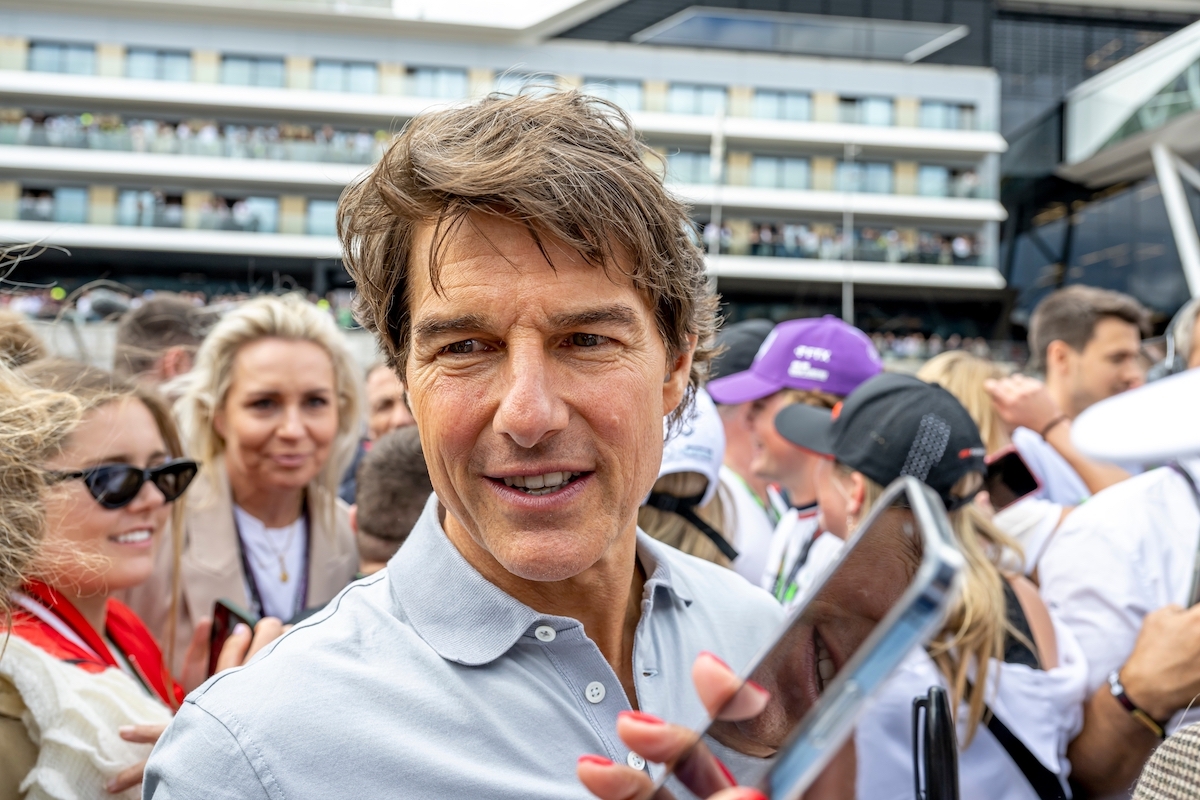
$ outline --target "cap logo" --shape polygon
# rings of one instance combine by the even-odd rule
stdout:
[[[840,401],[836,403],[831,411],[831,421],[836,421],[839,417],[841,413],[843,407],[843,403],[844,402]]]
[[[967,448],[960,451],[958,455],[960,460],[965,460],[969,458],[976,457],[982,458],[986,456],[986,448]]]
[[[819,361],[825,363],[829,363],[831,359],[831,351],[827,349],[803,345],[799,345],[794,350],[794,356],[798,359],[812,361]]]
[[[925,482],[933,466],[940,462],[947,448],[951,432],[950,425],[937,414],[927,413],[922,417],[915,437],[900,473],[901,476],[911,476]]]
[[[810,362],[795,360],[789,364],[788,371],[788,375],[793,378],[810,380],[818,382],[826,382],[829,378],[829,371],[815,367],[814,368]]]

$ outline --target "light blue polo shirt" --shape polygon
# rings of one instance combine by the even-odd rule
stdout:
[[[453,547],[439,524],[435,496],[405,544],[382,573],[349,585],[324,611],[290,631],[245,667],[220,674],[191,694],[154,750],[145,774],[144,797],[165,800],[236,798],[483,798],[533,800],[591,797],[576,778],[576,759],[593,752],[623,763],[639,763],[614,734],[618,712],[631,708],[615,673],[575,619],[540,614],[489,583]],[[635,684],[641,710],[690,726],[705,719],[690,676],[693,660],[706,649],[740,670],[775,631],[784,613],[770,595],[732,572],[663,545],[638,531],[637,554],[647,578],[634,645]],[[718,747],[723,758],[739,759]]]

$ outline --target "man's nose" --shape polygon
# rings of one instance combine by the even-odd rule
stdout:
[[[556,382],[552,373],[550,360],[541,343],[509,347],[509,358],[503,378],[502,395],[494,418],[493,427],[496,432],[508,436],[521,447],[531,448],[567,426],[569,415],[568,408],[556,391]]]

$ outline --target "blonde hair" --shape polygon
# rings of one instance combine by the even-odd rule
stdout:
[[[638,513],[638,526],[646,533],[657,540],[688,554],[727,567],[731,563],[707,536],[680,515],[650,506],[642,506]],[[680,497],[693,497],[705,491],[707,479],[703,474],[691,472],[681,472],[662,476],[655,483],[653,491]],[[697,515],[724,536],[726,499],[724,487],[719,486],[716,493],[705,507],[695,509]]]
[[[144,405],[154,420],[171,459],[184,456],[182,440],[168,404],[156,391],[144,385],[117,376],[113,373],[75,361],[53,358],[34,362],[22,372],[32,383],[43,389],[66,393],[77,401],[81,417],[63,432],[63,443],[83,420],[86,414],[112,402],[127,399],[135,399]],[[174,557],[171,590],[171,604],[167,633],[168,664],[173,657],[176,641],[176,614],[180,601],[180,557],[186,494],[178,498],[172,504],[168,533]],[[54,575],[58,565],[41,558],[35,565],[35,571],[53,585],[57,582]]]
[[[190,455],[209,466],[224,454],[225,443],[213,426],[215,415],[225,402],[232,383],[233,368],[238,352],[246,345],[267,338],[313,342],[327,352],[333,365],[338,414],[338,429],[329,458],[309,486],[309,499],[314,515],[323,515],[328,529],[333,530],[338,486],[357,448],[361,422],[361,373],[343,337],[330,316],[296,293],[283,296],[262,296],[249,301],[228,314],[213,327],[197,352],[193,370],[186,377],[184,392],[175,407]],[[212,470],[202,470],[197,480],[211,480]]]
[[[989,360],[978,357],[965,351],[949,351],[938,355],[926,362],[916,374],[917,379],[942,386],[962,404],[976,424],[988,454],[998,452],[1010,443],[1010,435],[983,384],[987,380],[1008,377],[1009,370]]]
[[[16,368],[45,357],[47,353],[45,345],[22,315],[7,309],[0,309],[0,361],[10,367]]]
[[[42,464],[60,448],[64,439],[79,421],[82,411],[80,402],[66,393],[37,389],[0,359],[0,613],[7,629],[9,592],[18,587],[29,574],[43,536],[45,513],[41,495],[47,486]]]
[[[1009,624],[1001,561],[1005,553],[1021,554],[1020,545],[991,522],[971,501],[948,514],[957,544],[966,561],[958,597],[943,626],[928,646],[930,654],[949,684],[951,705],[956,717],[961,703],[966,702],[968,708],[965,747],[970,744],[984,715],[990,663],[992,658],[1003,659],[1006,636],[1012,635],[1033,648],[1033,643]],[[859,518],[864,519],[882,496],[884,488],[864,475],[865,491]],[[981,476],[972,472],[959,481],[950,493],[958,497],[972,496],[981,484]],[[855,471],[839,462],[838,469],[844,476]]]

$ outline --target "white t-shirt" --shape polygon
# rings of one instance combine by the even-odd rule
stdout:
[[[1037,433],[1025,428],[1017,428],[1012,435],[1013,443],[1028,467],[1042,483],[1041,497],[1063,506],[1077,506],[1089,498],[1091,494],[1082,478],[1058,452]]]
[[[1065,788],[1070,766],[1066,753],[1069,744],[1082,728],[1087,665],[1081,648],[1068,629],[1056,620],[1054,624],[1060,665],[1049,672],[993,659],[988,674],[988,706],[1039,761],[1059,777]],[[911,800],[914,795],[912,744],[912,699],[925,696],[932,685],[947,686],[943,676],[923,649],[917,648],[906,658],[859,718],[855,735],[858,756],[857,795],[862,800]],[[970,745],[958,755],[961,797],[994,800],[1037,800],[1038,796],[1008,753],[981,722]],[[958,711],[960,743],[965,738],[968,710],[965,704]]]
[[[1173,469],[1164,467],[1133,477],[1104,490],[1069,515],[1049,543],[1039,563],[1040,589],[1045,601],[1077,638],[1089,663],[1088,688],[1090,693],[1105,685],[1110,672],[1120,667],[1130,655],[1146,614],[1170,604],[1187,605],[1200,542],[1200,510],[1186,480]],[[1167,729],[1200,720],[1200,710],[1194,710],[1185,716],[1177,714]],[[1200,458],[1180,460],[1194,480],[1200,483]]]
[[[758,584],[767,560],[773,534],[774,526],[759,500],[736,473],[727,466],[721,466],[719,482],[733,502],[725,505],[725,531],[739,555],[732,565],[732,569],[754,584]]]
[[[307,546],[307,521],[304,514],[290,525],[280,528],[266,528],[264,524],[235,504],[234,512],[238,528],[263,608],[262,616],[274,616],[286,622],[301,610],[300,588],[305,581],[303,573]],[[247,597],[251,596],[247,580]]]
[[[1014,503],[993,516],[994,524],[1017,541],[1021,545],[1024,557],[1021,566],[1026,576],[1033,574],[1044,551],[1063,517],[1063,506],[1037,496],[1028,496]],[[1018,565],[1014,563],[1012,569],[1017,569]]]

